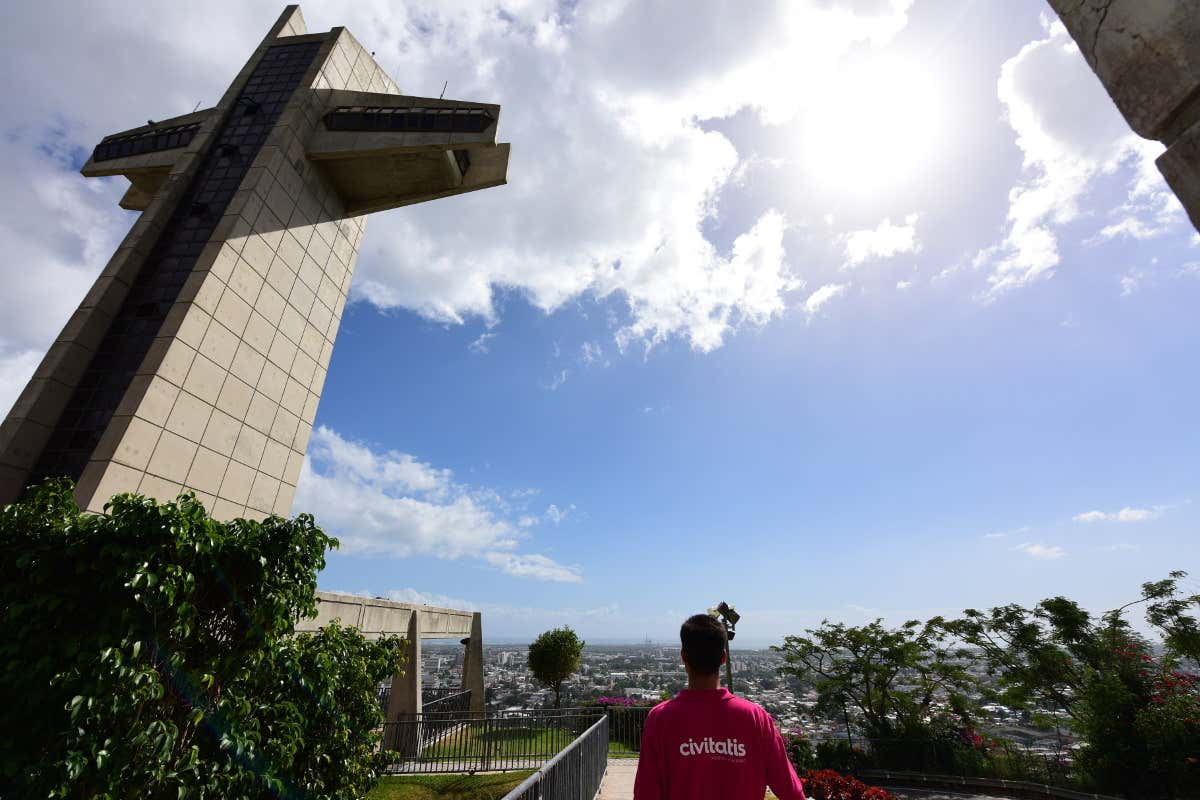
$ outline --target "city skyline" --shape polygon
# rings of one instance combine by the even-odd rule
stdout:
[[[671,642],[682,618],[727,599],[745,615],[735,646],[765,645],[827,619],[900,621],[1064,594],[1100,611],[1136,598],[1140,583],[1197,567],[1196,375],[1188,367],[1199,340],[1200,239],[1152,166],[1160,147],[1134,137],[1045,3],[823,2],[765,7],[754,17],[718,5],[685,18],[653,5],[621,4],[303,5],[312,31],[345,23],[408,94],[486,99],[504,105],[499,134],[514,145],[508,186],[370,219],[292,513],[309,512],[344,544],[321,577],[321,588],[484,611],[487,641],[528,640],[542,629],[570,623],[589,642]],[[1,56],[14,84],[5,109],[0,335],[0,412],[9,405],[135,215],[117,208],[122,179],[84,180],[77,172],[101,134],[210,105],[280,6],[264,2],[155,9],[114,2],[97,4],[93,25],[64,29],[55,3],[21,10]]]

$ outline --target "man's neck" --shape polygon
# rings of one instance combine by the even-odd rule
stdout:
[[[715,690],[720,688],[720,673],[710,675],[690,675],[687,688],[693,690]]]

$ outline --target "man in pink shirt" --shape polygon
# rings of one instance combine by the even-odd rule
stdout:
[[[720,669],[726,658],[726,631],[717,620],[706,615],[694,615],[681,626],[682,657],[688,676],[688,687],[673,699],[654,707],[646,718],[634,790],[634,800],[763,800],[768,785],[780,800],[805,800],[802,785],[786,755],[782,738],[769,714],[757,704],[738,698],[720,686]]]

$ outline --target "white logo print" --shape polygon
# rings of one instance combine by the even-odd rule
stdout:
[[[702,754],[713,754],[737,757],[746,757],[746,746],[734,738],[722,740],[715,740],[711,737],[706,737],[698,742],[691,739],[680,744],[679,751],[682,756],[688,756]]]

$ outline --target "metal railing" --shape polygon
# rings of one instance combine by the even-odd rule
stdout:
[[[564,713],[560,711],[538,711],[504,712],[486,715],[457,712],[431,712],[384,724],[382,746],[392,756],[384,770],[390,773],[472,773],[480,771],[502,771],[536,768],[549,758],[562,751],[583,732],[590,729],[602,715],[597,709],[585,714]]]
[[[605,706],[604,712],[609,722],[609,752],[618,755],[636,755],[640,753],[641,740],[647,716],[652,707],[648,706]]]
[[[427,713],[454,712],[470,712],[472,691],[468,690],[456,689],[435,689],[422,693],[422,712]]]
[[[972,746],[966,743],[936,742],[905,739],[816,738],[803,740],[808,742],[807,752],[801,754],[789,743],[789,753],[798,769],[832,769],[874,779],[882,772],[894,779],[908,774],[916,781],[961,780],[999,781],[1010,786],[1020,785],[1050,787],[1091,797],[1095,789],[1076,766],[1071,750],[1040,751],[1005,740],[991,740],[992,744]]]
[[[607,767],[609,732],[609,718],[605,716],[597,720],[577,738],[503,798],[503,800],[591,800],[597,795]]]
[[[391,682],[389,681],[377,687],[377,699],[382,712],[386,716],[390,700],[391,688]]]
[[[1044,798],[1048,800],[1123,800],[1117,797],[1068,789],[1036,782],[990,778],[941,775],[891,770],[860,770],[856,776],[872,784],[958,791],[984,789],[991,790],[998,794],[1028,798]]]
[[[422,690],[422,711],[469,711],[471,691],[459,688],[431,688]],[[381,709],[386,716],[389,704],[392,686],[390,681],[379,686],[377,692],[377,697]]]

